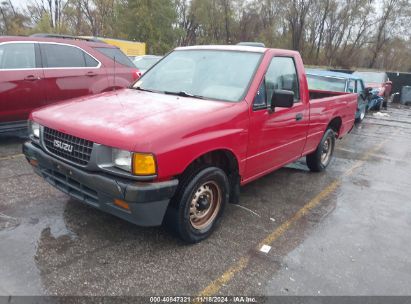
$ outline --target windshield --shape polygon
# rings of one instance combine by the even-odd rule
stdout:
[[[346,83],[345,79],[330,77],[314,75],[307,75],[308,86],[310,90],[332,91],[333,92],[345,92]]]
[[[365,83],[383,83],[387,80],[385,78],[386,74],[385,73],[369,72],[354,72],[353,75],[355,75],[361,78],[362,78]]]
[[[136,88],[163,93],[167,92],[172,93],[179,93],[183,92],[185,96],[189,95],[209,99],[214,99],[235,102],[240,101],[243,97],[258,66],[259,61],[263,54],[261,53],[233,51],[209,50],[179,50],[171,53],[145,74],[142,77],[134,86]]]

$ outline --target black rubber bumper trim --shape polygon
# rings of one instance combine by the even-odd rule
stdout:
[[[155,226],[160,225],[171,198],[174,194],[178,185],[178,180],[174,180],[162,182],[138,182],[115,177],[105,173],[88,172],[68,164],[49,155],[36,145],[29,141],[23,144],[23,152],[28,160],[35,160],[39,163],[34,168],[35,172],[44,178],[50,183],[62,191],[93,206],[120,217],[138,225],[145,226]],[[93,203],[85,199],[81,199],[65,188],[55,182],[60,180],[56,177],[53,181],[50,176],[50,172],[66,177],[71,181],[81,184],[83,188],[88,188],[96,192],[98,197],[97,202]],[[115,198],[124,200],[130,204],[130,211],[123,210],[112,204]],[[68,185],[69,189],[73,186]]]

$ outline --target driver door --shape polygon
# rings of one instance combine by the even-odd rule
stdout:
[[[307,105],[301,99],[299,81],[295,63],[293,57],[273,57],[255,98],[252,111],[250,115],[250,126],[248,152],[246,168],[246,179],[254,179],[301,157],[303,149],[305,144],[309,121],[309,110]],[[284,90],[294,91],[294,104],[292,108],[282,108],[278,107],[271,111],[270,105],[273,92],[278,89]]]

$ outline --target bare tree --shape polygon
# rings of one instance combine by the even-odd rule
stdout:
[[[410,3],[408,0],[403,1],[399,0],[383,0],[383,12],[378,22],[374,41],[373,42],[372,53],[371,58],[369,63],[369,67],[371,68],[375,67],[377,59],[384,47],[391,38],[393,33],[399,25],[396,21],[400,19],[404,11],[409,7]]]
[[[28,13],[31,14],[33,19],[38,22],[39,21],[46,16],[48,17],[50,26],[53,29],[58,32],[62,26],[64,19],[63,21],[64,12],[70,2],[71,1],[65,0],[30,0],[28,7]]]
[[[306,18],[310,8],[314,0],[292,0],[288,2],[288,5],[286,18],[288,21],[292,38],[292,46],[291,44],[292,49],[300,51],[302,50],[302,46],[304,33],[306,22]]]

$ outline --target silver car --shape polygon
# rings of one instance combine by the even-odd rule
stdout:
[[[161,59],[163,58],[162,56],[146,55],[142,56],[136,56],[133,61],[134,65],[138,68],[141,73],[144,73],[149,69]]]

